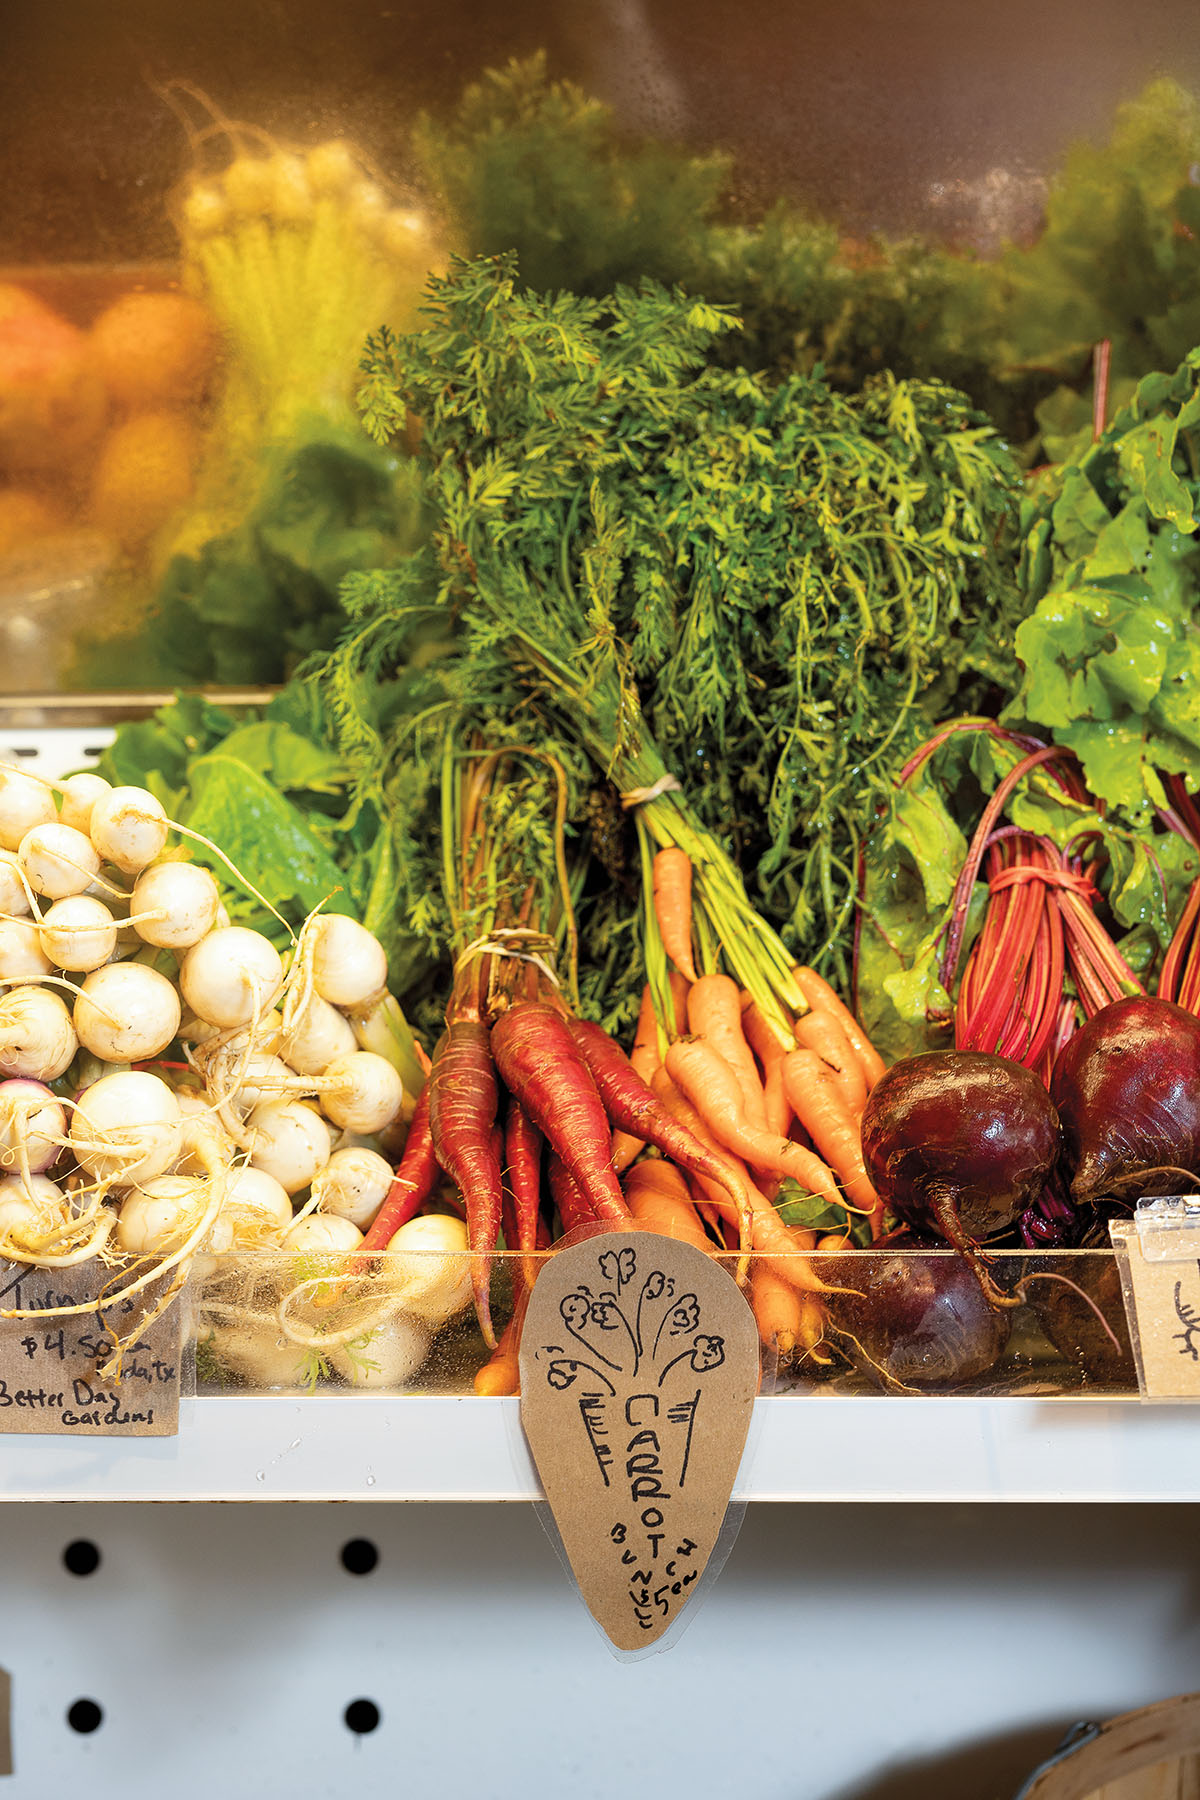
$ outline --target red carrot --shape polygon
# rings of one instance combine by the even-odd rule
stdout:
[[[720,1185],[734,1202],[748,1230],[748,1217],[744,1193],[729,1172],[728,1165],[714,1155],[687,1127],[679,1124],[652,1089],[641,1079],[620,1047],[598,1025],[572,1018],[568,1027],[594,1081],[609,1117],[622,1129],[651,1144],[683,1169]]]
[[[658,1027],[651,988],[647,982],[644,988],[630,1061],[635,1071],[648,1083],[660,1061]],[[644,1142],[631,1134],[619,1130],[614,1133],[612,1141],[612,1154],[614,1167],[619,1174],[629,1167],[644,1147]]]
[[[398,1230],[411,1219],[433,1190],[439,1173],[429,1124],[430,1087],[427,1082],[417,1101],[402,1156],[387,1194],[363,1240],[361,1251],[368,1252],[383,1250]]]
[[[548,1160],[547,1174],[551,1194],[559,1212],[564,1236],[580,1226],[596,1223],[596,1216],[570,1171],[556,1152],[552,1151]]]
[[[520,1250],[527,1260],[536,1247],[540,1197],[540,1175],[542,1136],[530,1122],[518,1102],[510,1097],[506,1122],[505,1151],[508,1183],[513,1199],[515,1234],[510,1248]],[[536,1265],[526,1260],[522,1264],[523,1279],[530,1286],[536,1277]]]
[[[496,1340],[491,1321],[489,1296],[490,1260],[499,1236],[502,1208],[502,1174],[492,1137],[498,1109],[498,1091],[486,1027],[476,1019],[460,1019],[449,1026],[437,1046],[427,1087],[430,1095],[429,1119],[436,1158],[462,1192],[466,1208],[476,1312],[485,1342],[494,1349]]]
[[[566,1020],[555,1008],[542,1001],[517,1001],[498,1017],[491,1031],[491,1046],[498,1072],[531,1121],[561,1158],[597,1218],[615,1222],[626,1221],[630,1216],[612,1165],[611,1126],[593,1080],[576,1046]]]

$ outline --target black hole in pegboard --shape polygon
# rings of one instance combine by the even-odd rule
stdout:
[[[95,1701],[88,1699],[80,1699],[73,1703],[67,1713],[67,1722],[72,1730],[81,1734],[90,1734],[99,1728],[103,1719],[102,1709]]]
[[[355,1538],[344,1544],[340,1553],[340,1560],[344,1569],[352,1575],[361,1576],[368,1574],[375,1569],[379,1561],[379,1553],[375,1544],[364,1538]]]
[[[73,1540],[63,1551],[62,1560],[67,1570],[74,1575],[82,1577],[93,1574],[99,1566],[101,1559],[101,1551],[91,1540]]]
[[[360,1735],[372,1732],[378,1727],[381,1717],[380,1711],[374,1702],[367,1699],[359,1699],[350,1703],[346,1708],[344,1714],[344,1723],[350,1731]]]
[[[97,760],[102,756],[109,746],[108,741],[96,745],[86,744],[81,754],[84,759]]]

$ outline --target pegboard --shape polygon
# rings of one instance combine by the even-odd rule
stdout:
[[[0,761],[14,764],[31,773],[39,774],[49,780],[56,780],[73,770],[93,764],[112,741],[115,734],[114,727],[94,726],[65,726],[27,729],[16,726],[7,726],[0,730]]]
[[[47,1800],[82,1791],[98,1800],[382,1800],[459,1795],[479,1800],[724,1800],[740,1792],[764,1800],[1004,1800],[1077,1718],[1104,1717],[1200,1685],[1200,1547],[1190,1507],[752,1506],[721,1580],[676,1648],[634,1666],[614,1661],[586,1616],[529,1506],[55,1505],[7,1508],[0,1545],[0,1663],[12,1673],[15,1774],[0,1780],[0,1800]]]

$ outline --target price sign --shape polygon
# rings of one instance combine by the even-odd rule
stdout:
[[[125,1340],[157,1300],[157,1283],[101,1314],[89,1311],[62,1316],[59,1310],[95,1299],[103,1267],[94,1261],[60,1269],[34,1269],[0,1260],[0,1433],[50,1434],[88,1436],[172,1436],[178,1432],[181,1355],[181,1320],[179,1304],[172,1304],[122,1358],[120,1380],[101,1377],[99,1371],[112,1357],[115,1336]],[[13,1311],[34,1314],[20,1319],[2,1316]]]
[[[632,1651],[651,1645],[671,1626],[692,1595],[717,1542],[745,1444],[759,1373],[757,1334],[750,1309],[730,1275],[699,1249],[649,1232],[616,1232],[590,1238],[557,1254],[543,1269],[533,1289],[522,1332],[520,1358],[522,1422],[571,1567],[588,1608],[618,1649]]]
[[[1110,1233],[1121,1271],[1122,1291],[1144,1400],[1200,1399],[1200,1209],[1194,1199],[1163,1197],[1140,1201],[1134,1221],[1113,1221]]]

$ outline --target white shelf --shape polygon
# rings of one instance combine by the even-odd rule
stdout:
[[[8,1436],[0,1453],[0,1499],[8,1501],[532,1501],[541,1493],[520,1429],[518,1402],[467,1397],[246,1397],[205,1397],[184,1404],[178,1439],[112,1440]],[[1200,1500],[1200,1414],[1184,1405],[1144,1406],[1135,1401],[1003,1399],[768,1399],[759,1400],[735,1496],[757,1501],[1155,1502]]]

